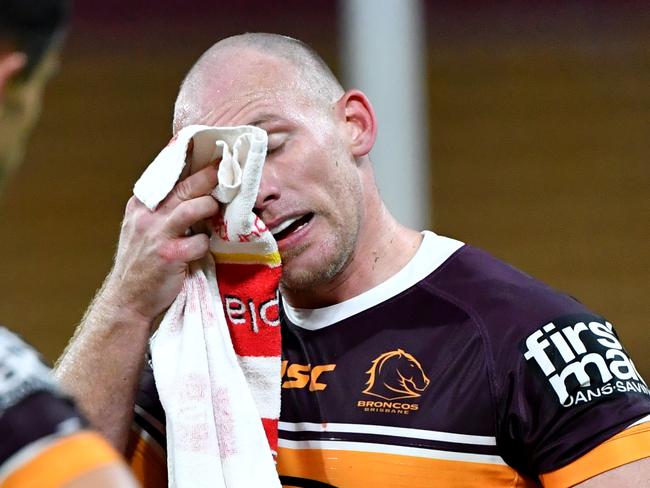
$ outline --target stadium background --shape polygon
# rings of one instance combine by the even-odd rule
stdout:
[[[520,2],[504,2],[496,9],[481,2],[431,2],[426,2],[426,60],[432,196],[433,229],[481,247],[575,297],[613,322],[642,374],[650,378],[649,332],[650,296],[650,9],[645,2],[545,2],[534,7]],[[20,332],[53,361],[60,353],[111,263],[123,208],[136,177],[170,137],[173,100],[183,75],[202,51],[219,38],[243,31],[269,31],[291,35],[309,42],[338,70],[341,51],[337,3],[329,0],[283,1],[136,0],[109,2],[77,2],[74,21],[65,46],[61,71],[47,89],[44,115],[35,132],[25,164],[12,179],[0,203],[0,217],[3,227],[0,243],[0,319]]]

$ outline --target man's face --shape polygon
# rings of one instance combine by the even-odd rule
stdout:
[[[356,162],[347,149],[343,121],[337,119],[333,104],[314,101],[295,67],[288,62],[246,51],[247,55],[234,58],[217,77],[224,82],[217,82],[209,97],[204,96],[203,110],[210,109],[200,123],[221,126],[254,124],[266,130],[269,136],[268,152],[255,211],[276,236],[283,263],[282,287],[289,290],[304,290],[328,283],[341,271],[353,256],[361,220],[361,186]]]
[[[0,186],[3,182],[4,176],[17,167],[22,160],[26,144],[30,134],[40,114],[43,91],[47,82],[55,71],[58,64],[58,48],[52,48],[46,54],[27,81],[14,81],[7,86],[0,102]]]

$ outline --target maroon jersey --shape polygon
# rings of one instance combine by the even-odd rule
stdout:
[[[315,310],[302,310],[283,305],[282,410],[280,420],[278,470],[285,486],[386,487],[485,486],[566,486],[650,454],[650,394],[609,322],[586,309],[583,305],[473,247],[427,232],[415,257],[400,272],[378,286],[341,304]]]

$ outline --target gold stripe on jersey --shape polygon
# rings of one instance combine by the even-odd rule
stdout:
[[[135,477],[144,488],[167,488],[167,474],[166,455],[160,446],[143,430],[133,428],[130,435],[129,444],[126,451],[126,457]]]
[[[540,479],[545,488],[557,488],[571,486],[615,468],[650,456],[650,421],[627,429],[609,439],[568,465],[552,472],[540,475]]]
[[[524,479],[514,470],[506,465],[430,458],[384,453],[329,449],[310,449],[279,447],[278,470],[280,475],[328,483],[339,488],[370,486],[374,488],[430,488],[443,486],[448,487],[484,488],[486,480],[490,480],[490,488],[506,487],[510,488],[533,487],[537,485]],[[293,485],[284,485],[288,488]]]
[[[50,488],[59,488],[84,474],[112,463],[121,461],[120,456],[107,442],[96,433],[83,431],[57,439],[41,451],[37,455],[8,476],[4,481],[0,483],[0,488],[22,488],[27,487]]]

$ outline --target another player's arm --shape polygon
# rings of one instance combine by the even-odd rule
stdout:
[[[127,205],[114,266],[56,366],[55,374],[62,387],[74,396],[89,419],[120,451],[124,451],[132,418],[136,388],[143,364],[147,344],[156,318],[169,306],[180,291],[189,263],[202,257],[208,252],[208,236],[201,234],[187,236],[186,232],[193,224],[213,216],[218,211],[218,204],[209,194],[216,185],[217,180],[215,167],[207,167],[179,183],[153,213],[133,196]]]
[[[624,487],[635,487],[650,486],[650,458],[646,458],[616,468],[596,476],[586,481],[575,486],[582,488],[610,488],[615,486]]]

